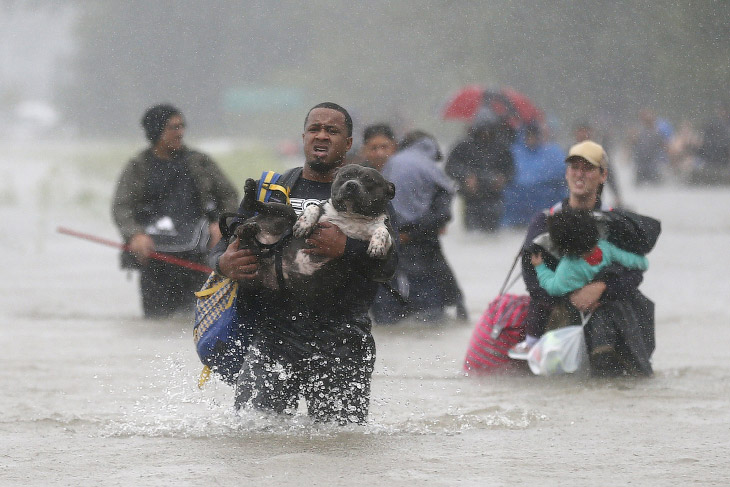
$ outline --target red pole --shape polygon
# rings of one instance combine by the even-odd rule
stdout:
[[[158,252],[152,252],[149,257],[158,260],[183,267],[193,270],[205,273],[210,273],[213,271],[210,267],[191,261],[175,257],[171,255]],[[129,252],[129,246],[117,242],[92,235],[79,232],[63,227],[58,227],[56,232],[63,234],[83,239],[124,250]]]

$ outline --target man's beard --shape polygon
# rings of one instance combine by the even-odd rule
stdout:
[[[325,174],[338,167],[342,164],[342,160],[337,161],[330,163],[328,163],[322,160],[315,159],[307,162],[306,165],[312,170],[320,174]]]

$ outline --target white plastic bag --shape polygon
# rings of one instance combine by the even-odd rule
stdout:
[[[530,369],[534,374],[547,376],[578,372],[587,363],[588,357],[583,328],[590,318],[591,314],[585,316],[581,313],[582,325],[568,326],[545,333],[529,352],[527,359]]]

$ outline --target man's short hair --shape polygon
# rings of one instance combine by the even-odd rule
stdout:
[[[351,117],[347,110],[341,106],[335,103],[331,102],[324,102],[316,105],[309,110],[305,118],[304,124],[306,128],[306,126],[309,115],[312,110],[319,108],[325,108],[335,110],[343,114],[345,118],[345,121],[347,129],[347,136],[351,138],[353,131],[353,122]]]
[[[383,136],[387,138],[392,141],[396,141],[394,133],[392,129],[389,125],[382,123],[378,124],[374,124],[366,127],[363,133],[363,143],[367,143],[371,138],[378,136]]]

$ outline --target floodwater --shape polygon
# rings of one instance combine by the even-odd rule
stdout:
[[[0,151],[0,212],[5,231],[0,234],[0,262],[3,268],[0,373],[3,392],[0,396],[0,485],[152,485],[446,485],[596,485],[730,485],[730,323],[729,298],[730,192],[726,188],[698,189],[675,185],[637,190],[624,183],[625,199],[637,210],[662,219],[664,229],[641,289],[657,303],[657,349],[653,358],[654,378],[597,380],[575,377],[542,378],[523,375],[466,378],[460,371],[471,328],[498,290],[522,237],[511,230],[492,238],[466,235],[453,223],[443,244],[465,291],[471,322],[430,327],[407,324],[374,330],[378,350],[369,425],[341,427],[313,424],[302,414],[289,419],[233,410],[233,390],[215,380],[202,390],[196,388],[200,366],[193,347],[190,320],[183,318],[149,322],[140,318],[136,282],[118,269],[116,250],[55,233],[59,224],[116,240],[117,234],[109,218],[108,200],[114,180],[59,163],[57,159],[16,148]]]

